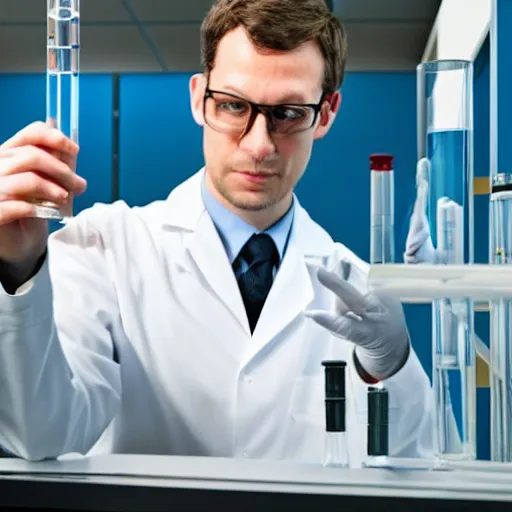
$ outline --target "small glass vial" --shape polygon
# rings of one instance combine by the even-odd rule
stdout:
[[[378,465],[385,462],[389,456],[389,396],[388,392],[385,388],[369,387],[368,392],[368,410],[367,433],[367,447],[368,465]]]
[[[327,467],[336,467],[347,468],[350,466],[346,430],[346,410],[345,379],[346,361],[325,361],[322,363],[325,368],[325,412],[326,424],[324,458],[323,465]]]

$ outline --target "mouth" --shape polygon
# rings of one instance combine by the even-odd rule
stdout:
[[[272,178],[276,177],[277,173],[274,172],[262,171],[253,172],[255,171],[248,171],[238,170],[234,172],[240,176],[244,179],[252,183],[264,183]]]

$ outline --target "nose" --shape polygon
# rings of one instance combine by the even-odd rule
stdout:
[[[269,134],[266,117],[260,112],[255,119],[250,129],[240,141],[240,148],[249,155],[250,155],[253,160],[258,163],[262,162],[270,156],[276,150],[275,145]]]

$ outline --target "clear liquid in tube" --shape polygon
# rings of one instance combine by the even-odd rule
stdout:
[[[79,96],[79,63],[80,41],[80,17],[78,0],[48,0],[47,23],[47,69],[46,102],[47,122],[62,132],[73,141],[78,144]],[[43,218],[59,219],[72,216],[72,197],[67,205],[61,208],[48,202],[39,202],[36,208],[36,215]]]

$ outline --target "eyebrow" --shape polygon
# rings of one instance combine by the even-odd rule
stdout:
[[[298,93],[289,93],[281,97],[278,102],[272,103],[277,105],[282,104],[302,104],[315,103],[313,102],[307,102],[302,94]],[[227,93],[231,93],[249,101],[254,101],[249,99],[245,94],[236,88],[231,86],[226,86],[220,90]]]

